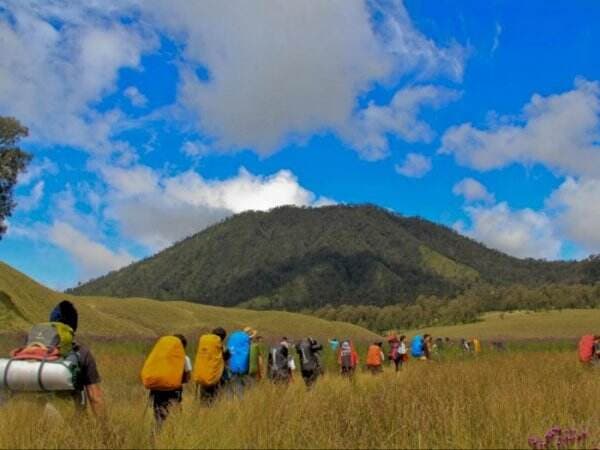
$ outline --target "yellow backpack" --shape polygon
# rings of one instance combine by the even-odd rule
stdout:
[[[221,378],[225,366],[223,356],[223,343],[219,336],[212,334],[207,334],[200,337],[192,377],[193,381],[205,387],[215,386]]]
[[[145,361],[141,374],[141,379],[144,386],[149,390],[166,391],[181,389],[185,365],[185,351],[182,343],[180,339],[174,336],[166,336],[159,339]]]
[[[476,338],[474,339],[473,340],[473,349],[475,353],[480,353],[482,349],[480,340]]]

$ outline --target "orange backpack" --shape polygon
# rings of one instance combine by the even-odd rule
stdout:
[[[580,339],[578,347],[579,359],[582,363],[587,363],[591,361],[593,357],[594,347],[594,335],[585,335]]]
[[[180,339],[174,336],[165,336],[158,340],[145,362],[141,374],[142,383],[148,390],[165,391],[176,390],[182,387],[183,376],[185,365],[185,351],[182,343]]]
[[[374,344],[369,347],[367,355],[367,361],[366,361],[368,366],[381,366],[382,364],[381,353],[382,352],[381,348],[377,345]]]

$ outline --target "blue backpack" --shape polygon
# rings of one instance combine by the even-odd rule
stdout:
[[[231,355],[229,362],[229,368],[232,374],[245,375],[249,373],[250,348],[251,340],[247,333],[243,331],[236,331],[230,335],[227,341],[227,347]]]
[[[424,340],[422,336],[418,335],[416,336],[415,336],[411,342],[411,356],[415,358],[419,358],[423,356],[424,356]]]

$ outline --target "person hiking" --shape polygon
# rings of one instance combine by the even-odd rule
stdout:
[[[2,387],[17,398],[44,406],[40,409],[47,415],[63,418],[56,406],[70,404],[74,405],[77,412],[83,412],[88,404],[96,417],[104,416],[105,411],[102,391],[100,387],[101,379],[94,356],[88,347],[76,341],[75,336],[79,322],[78,311],[70,301],[62,300],[50,312],[48,323],[42,323],[33,326],[23,347],[13,350],[9,358],[0,359],[0,364],[3,375]]]
[[[367,368],[373,375],[383,372],[383,367],[384,355],[382,350],[383,342],[375,342],[368,348],[366,364],[367,364]]]
[[[340,367],[341,375],[351,377],[354,373],[356,368],[359,363],[359,359],[358,354],[355,349],[351,341],[347,339],[342,342],[339,349],[338,354],[338,363]]]
[[[149,396],[152,405],[156,427],[154,431],[159,431],[169,414],[171,407],[181,404],[183,399],[183,385],[189,381],[192,370],[191,359],[186,355],[187,340],[181,333],[176,335],[163,337],[158,340],[145,362],[141,376],[144,385],[150,391]]]
[[[329,344],[331,349],[334,353],[336,353],[339,346],[339,340],[336,338],[334,338],[329,340]]]
[[[322,371],[319,353],[324,347],[316,340],[311,337],[309,337],[296,344],[296,351],[299,357],[300,363],[301,374],[307,388],[311,388],[316,382]]]
[[[600,335],[594,335],[591,334],[582,336],[578,344],[578,348],[579,360],[583,363],[587,365],[596,367],[600,367]]]
[[[431,360],[433,355],[433,339],[431,335],[427,334],[426,333],[423,337],[423,352],[424,360]]]
[[[271,348],[268,358],[268,376],[271,381],[276,384],[288,384],[292,381],[293,359],[289,353],[289,343],[286,337],[283,337],[279,344],[276,346]]]
[[[197,351],[192,377],[197,387],[197,395],[202,403],[208,406],[212,405],[217,398],[220,391],[228,382],[230,378],[229,371],[227,365],[231,355],[228,349],[226,349],[224,343],[228,333],[221,327],[216,327],[211,333],[200,336]]]
[[[245,387],[249,382],[250,355],[251,345],[251,336],[253,332],[252,327],[247,327],[241,331],[235,331],[230,334],[226,342],[226,347],[230,354],[227,366],[229,370],[230,376],[229,383],[230,391],[233,395],[242,398]]]
[[[394,335],[387,339],[390,345],[389,359],[394,364],[396,373],[399,371],[403,363],[407,361],[408,357],[407,353],[406,340],[406,336],[402,335],[399,339],[396,335]]]
[[[250,356],[249,374],[249,378],[253,383],[258,382],[263,379],[264,365],[264,360],[262,342],[262,336],[258,335],[256,330],[252,330],[250,335],[251,339]]]

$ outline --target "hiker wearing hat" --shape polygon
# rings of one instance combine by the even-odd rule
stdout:
[[[250,350],[249,373],[249,384],[257,382],[261,380],[263,376],[264,361],[262,343],[262,337],[258,335],[257,330],[247,327],[244,330],[249,336],[251,340]]]

